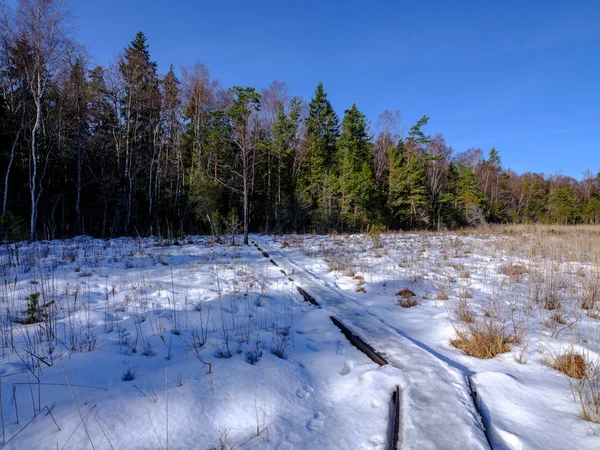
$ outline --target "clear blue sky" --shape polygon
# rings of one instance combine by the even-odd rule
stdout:
[[[151,54],[163,74],[171,63],[178,68],[201,60],[226,87],[237,84],[264,87],[274,80],[286,81],[294,94],[310,100],[317,82],[322,81],[339,116],[354,102],[374,122],[383,109],[401,109],[405,130],[423,114],[431,116],[428,132],[442,132],[457,152],[472,147],[499,149],[504,165],[517,171],[560,172],[580,179],[584,170],[600,171],[600,0],[478,0],[474,1],[360,0],[275,0],[271,1],[219,0],[73,0],[79,37],[98,63],[106,64],[122,51],[138,30],[144,31],[149,41]]]

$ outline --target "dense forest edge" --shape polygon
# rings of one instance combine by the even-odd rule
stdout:
[[[587,171],[581,179],[530,172],[519,174],[503,166],[498,149],[469,149],[457,153],[446,143],[443,134],[429,131],[427,114],[402,133],[400,110],[384,110],[373,125],[355,104],[350,104],[340,121],[330,103],[323,85],[319,84],[309,102],[294,96],[285,82],[275,81],[263,89],[247,86],[223,87],[201,62],[160,75],[145,35],[140,31],[108,67],[91,65],[91,58],[73,36],[69,6],[59,0],[20,0],[15,11],[0,3],[0,165],[2,201],[0,227],[1,239],[54,239],[86,234],[99,237],[204,233],[219,234],[220,230],[251,232],[343,232],[420,229],[437,230],[492,223],[522,223],[597,224],[600,219],[600,175]]]

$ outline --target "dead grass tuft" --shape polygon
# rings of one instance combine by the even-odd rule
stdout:
[[[405,289],[401,289],[396,295],[405,299],[412,299],[416,294],[412,291],[410,289],[404,288]]]
[[[408,308],[418,306],[419,304],[415,297],[410,297],[412,298],[402,298],[398,300],[398,305],[404,308]]]
[[[583,379],[586,375],[586,371],[587,367],[586,362],[582,355],[574,352],[568,352],[556,357],[552,365],[552,367],[572,378],[579,380]]]
[[[456,319],[461,322],[466,323],[474,323],[475,319],[475,314],[468,303],[465,299],[460,299],[457,304],[453,314]]]
[[[507,337],[501,328],[496,326],[490,321],[487,322],[479,324],[476,326],[469,327],[463,330],[457,331],[458,338],[451,341],[452,345],[459,349],[464,351],[467,355],[481,359],[488,359],[493,358],[499,354],[510,351],[511,338]]]
[[[449,300],[450,297],[448,295],[444,286],[440,286],[440,287],[437,294],[436,299],[439,300],[445,301]]]
[[[509,264],[501,266],[499,270],[501,274],[512,277],[520,276],[526,273],[527,269],[524,265],[520,264]]]

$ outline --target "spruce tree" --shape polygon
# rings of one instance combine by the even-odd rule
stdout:
[[[345,111],[340,137],[337,142],[339,161],[339,187],[341,219],[351,230],[373,221],[373,216],[368,213],[375,211],[375,205],[376,189],[372,167],[373,148],[367,125],[366,116],[353,104],[352,108]]]
[[[430,137],[425,135],[421,128],[427,124],[428,116],[423,116],[410,130],[406,141],[400,140],[396,148],[388,151],[389,167],[389,191],[388,196],[393,215],[401,226],[407,228],[424,225],[429,217],[430,204],[428,200],[426,182],[426,170],[427,156],[423,146],[430,141]]]
[[[276,160],[276,184],[275,215],[276,227],[280,230],[283,228],[285,223],[291,220],[292,212],[293,192],[295,185],[292,173],[292,166],[291,155],[297,145],[299,128],[301,119],[300,101],[295,96],[291,102],[289,112],[286,112],[283,103],[279,105],[277,117],[276,121],[273,127],[272,147],[274,156]]]
[[[336,178],[333,173],[336,149],[336,142],[339,136],[339,125],[337,116],[327,97],[321,82],[316,89],[314,97],[309,104],[309,115],[306,120],[307,128],[308,147],[307,156],[298,186],[298,194],[303,206],[309,211],[314,211],[316,216],[316,225],[323,229],[333,226],[334,214],[335,184]]]
[[[123,96],[120,100],[124,122],[123,146],[125,150],[121,164],[121,169],[124,175],[125,199],[125,230],[129,231],[132,222],[137,218],[135,205],[136,199],[143,199],[142,195],[137,195],[136,188],[147,186],[137,182],[138,178],[149,179],[151,163],[156,152],[156,128],[159,124],[161,101],[156,63],[150,60],[149,48],[143,33],[139,31],[126,49],[118,64],[119,71],[123,80],[124,89]],[[151,205],[151,199],[148,195],[145,200]],[[144,193],[150,192],[144,188]]]

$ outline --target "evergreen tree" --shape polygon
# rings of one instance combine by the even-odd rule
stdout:
[[[573,224],[577,222],[579,207],[578,200],[574,189],[570,186],[566,186],[554,190],[550,195],[548,201],[548,210],[550,220],[557,223],[566,224]]]
[[[134,204],[138,199],[143,199],[142,195],[137,195],[138,179],[141,174],[147,175],[141,179],[151,179],[151,168],[155,159],[157,150],[157,129],[160,125],[160,105],[161,101],[156,63],[150,60],[149,48],[145,36],[142,32],[138,32],[124,53],[118,64],[119,71],[123,80],[124,89],[123,96],[120,100],[124,134],[123,138],[125,151],[121,163],[121,169],[124,175],[124,192],[125,218],[124,229],[128,232],[132,221],[137,219],[137,211]],[[147,186],[148,197],[144,200],[148,203],[150,214],[152,202],[151,192]]]
[[[89,72],[89,76],[87,96],[89,114],[88,119],[89,129],[91,134],[87,168],[90,174],[94,193],[89,197],[93,199],[91,205],[99,204],[102,215],[96,219],[101,224],[97,232],[103,237],[114,234],[115,229],[109,232],[108,225],[111,218],[108,214],[117,210],[114,195],[118,185],[119,176],[118,165],[118,154],[116,146],[120,144],[118,137],[121,130],[117,117],[117,112],[109,89],[106,84],[104,68],[98,66]]]
[[[299,183],[299,197],[303,205],[309,212],[314,210],[316,225],[323,229],[327,229],[333,225],[334,217],[334,199],[336,190],[334,168],[336,148],[336,142],[339,136],[339,124],[337,116],[330,103],[324,90],[323,84],[319,83],[316,89],[314,97],[309,104],[309,114],[306,120],[307,124],[308,152]]]
[[[372,213],[375,212],[376,189],[372,167],[371,163],[373,159],[373,148],[367,125],[366,116],[353,104],[352,108],[346,111],[342,122],[341,133],[337,143],[339,163],[339,169],[340,211],[344,229],[344,224],[351,229],[355,229],[374,220]]]
[[[423,146],[430,141],[430,137],[425,135],[421,128],[427,124],[428,116],[423,116],[410,130],[406,141],[400,140],[396,148],[390,151],[388,155],[389,165],[389,201],[393,214],[400,226],[409,228],[425,225],[428,219],[430,206],[427,196],[426,171],[426,166],[428,158]]]
[[[75,209],[75,225],[74,230],[77,235],[83,231],[83,226],[81,216],[81,199],[83,184],[83,178],[84,162],[89,144],[89,138],[88,119],[89,115],[87,99],[87,93],[88,89],[85,69],[79,58],[75,62],[71,69],[65,89],[64,98],[66,99],[65,106],[65,122],[67,125],[66,136],[62,143],[67,147],[66,151],[69,159],[74,160],[75,166]]]
[[[485,223],[485,216],[483,211],[483,207],[485,203],[485,198],[484,194],[479,187],[478,180],[473,166],[467,165],[458,165],[459,176],[456,188],[457,188],[456,197],[458,209],[461,213],[464,220],[470,224],[478,224]]]
[[[301,119],[300,102],[297,98],[293,98],[288,113],[282,103],[279,105],[277,117],[276,121],[273,127],[273,151],[276,162],[276,190],[275,213],[276,226],[280,230],[284,228],[286,223],[290,224],[292,213],[291,209],[293,206],[293,192],[295,187],[294,178],[292,175],[292,153],[297,145],[299,128]]]

